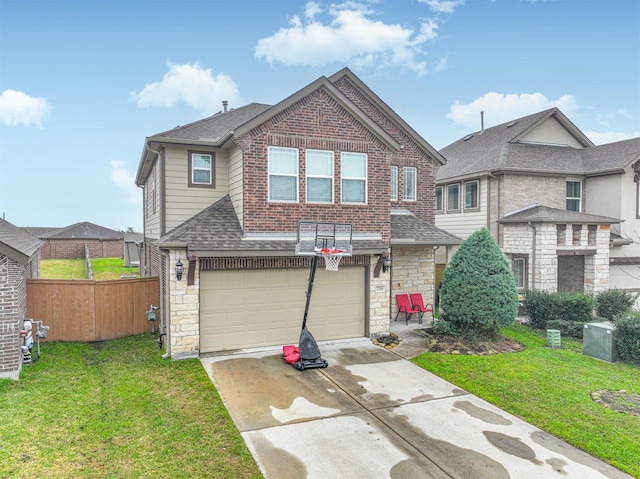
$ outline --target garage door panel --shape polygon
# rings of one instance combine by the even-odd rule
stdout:
[[[288,344],[297,344],[303,319],[310,270],[304,269],[274,270],[207,271],[200,274],[200,332],[202,352]],[[364,267],[346,267],[337,272],[329,272],[319,268],[316,273],[307,322],[307,326],[317,340],[359,337],[364,335],[365,302]]]

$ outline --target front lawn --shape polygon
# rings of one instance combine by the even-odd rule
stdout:
[[[583,355],[580,342],[562,338],[563,347],[559,349],[547,349],[545,334],[520,325],[504,329],[504,334],[526,345],[525,351],[484,356],[472,356],[430,353],[425,353],[412,360],[417,364],[460,387],[603,460],[636,477],[640,477],[640,416],[615,412],[593,401],[590,396],[591,392],[605,389],[640,394],[640,367],[621,363],[611,364]]]
[[[198,360],[171,361],[162,359],[156,342],[149,334],[99,343],[42,343],[40,361],[23,368],[20,381],[0,380],[0,478],[42,478],[46,477],[119,478],[153,477],[159,478],[194,477],[221,478],[261,478],[261,474],[209,378]]]

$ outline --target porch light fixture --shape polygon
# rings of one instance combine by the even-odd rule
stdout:
[[[391,267],[391,261],[392,263],[391,257],[390,250],[385,256],[382,268],[382,271],[385,273],[390,271]]]
[[[184,268],[183,264],[179,258],[175,266],[175,268],[176,279],[179,281],[182,279],[183,272]]]

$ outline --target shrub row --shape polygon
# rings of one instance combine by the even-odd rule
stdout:
[[[562,336],[567,336],[579,339],[583,338],[584,323],[575,321],[557,320],[551,320],[546,322],[546,328],[551,329],[555,329],[560,331]]]
[[[583,324],[587,322],[593,321],[594,300],[591,296],[580,293],[552,293],[545,291],[528,291],[526,294],[526,309],[530,319],[532,327],[536,329],[546,329],[548,321],[554,321],[575,322]]]
[[[628,311],[620,315],[615,318],[615,323],[616,327],[615,334],[615,341],[619,356],[622,361],[635,363],[640,365],[640,312],[636,311],[634,312]]]

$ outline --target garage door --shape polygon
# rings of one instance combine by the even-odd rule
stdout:
[[[310,270],[304,269],[261,270],[203,271],[200,276],[200,352],[208,352],[298,343],[304,312]],[[318,268],[315,278],[307,321],[307,327],[318,341],[335,339],[363,337],[365,328],[365,267],[342,267],[337,273]]]

